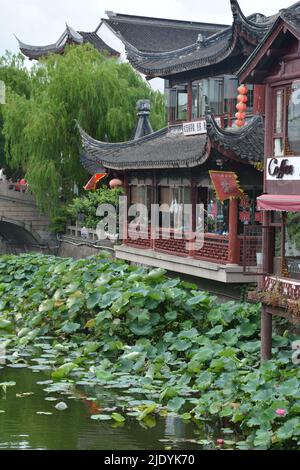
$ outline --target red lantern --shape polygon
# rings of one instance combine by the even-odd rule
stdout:
[[[245,121],[243,120],[237,120],[236,123],[237,127],[241,128],[242,127],[245,125]]]
[[[237,98],[238,102],[245,103],[249,102],[248,101],[248,97],[245,95],[241,95],[240,93]]]
[[[237,112],[235,115],[236,119],[239,120],[245,120],[246,115],[245,113]]]
[[[238,93],[242,95],[247,95],[248,91],[249,91],[247,87],[243,84],[238,88]]]
[[[119,179],[114,179],[110,181],[109,185],[111,189],[114,189],[119,188],[123,186],[123,182]]]
[[[236,106],[237,111],[242,112],[240,113],[246,112],[247,108],[247,107],[245,103],[238,103]]]

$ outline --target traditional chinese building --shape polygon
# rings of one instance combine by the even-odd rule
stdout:
[[[236,91],[238,84],[235,74],[251,53],[260,42],[275,21],[277,15],[269,17],[259,14],[254,14],[247,18],[243,15],[237,0],[230,0],[233,17],[233,24],[211,35],[199,34],[197,40],[188,45],[184,44],[174,48],[168,52],[154,51],[146,51],[129,42],[125,42],[128,59],[135,68],[149,79],[160,77],[165,79],[168,98],[168,112],[169,122],[195,120],[204,116],[204,95],[208,97],[213,112],[218,116],[222,115],[225,120],[225,124],[231,126],[233,117],[236,111]],[[250,85],[248,96],[248,113],[264,112],[263,91],[258,85],[255,89]]]
[[[258,198],[258,208],[263,212],[263,259],[262,280],[258,291],[251,293],[251,300],[263,302],[262,321],[262,360],[271,358],[272,342],[272,322],[273,316],[283,317],[294,323],[300,323],[300,249],[298,237],[300,217],[300,89],[300,1],[289,8],[281,11],[276,21],[259,46],[242,67],[239,73],[240,80],[264,85],[266,101],[265,131],[265,153],[264,194]]]
[[[91,43],[99,52],[108,54],[111,57],[117,57],[119,61],[123,62],[127,61],[127,56],[125,46],[127,44],[144,52],[165,52],[195,43],[199,36],[206,37],[216,33],[227,27],[227,25],[198,22],[194,22],[120,14],[110,11],[106,11],[107,18],[102,18],[100,23],[93,32],[76,31],[67,25],[65,30],[56,43],[44,46],[27,45],[18,39],[21,52],[31,60],[37,60],[51,53],[62,54],[67,44],[79,45],[85,43]],[[152,87],[163,92],[165,87],[165,79],[155,78],[151,82]]]
[[[116,246],[117,257],[130,261],[164,268],[172,271],[227,283],[251,282],[255,279],[243,276],[243,232],[244,222],[256,224],[257,219],[254,202],[262,189],[262,173],[255,168],[263,156],[263,123],[260,116],[254,117],[242,131],[224,131],[217,123],[211,111],[207,108],[206,117],[207,133],[186,136],[182,130],[182,125],[172,126],[144,136],[136,135],[134,140],[118,144],[96,141],[81,130],[83,146],[82,164],[91,175],[106,172],[109,180],[118,177],[123,181],[129,205],[138,204],[145,204],[151,215],[151,204],[167,205],[174,208],[170,217],[171,237],[166,240],[160,219],[159,226],[155,226],[157,239],[153,239],[153,226],[151,219],[141,238],[135,239],[129,231],[122,246]],[[175,220],[182,204],[191,204],[195,209],[197,204],[204,204],[205,212],[205,239],[203,248],[189,251],[185,238],[177,239]],[[227,200],[222,204],[216,197],[210,177],[210,170],[233,172],[239,176],[240,185],[249,197],[245,205],[239,204],[237,199]],[[197,230],[196,212],[193,208],[193,230]],[[148,114],[143,103],[143,120],[148,121]],[[139,125],[140,130],[146,126]]]
[[[38,60],[51,54],[63,54],[66,46],[69,45],[80,45],[86,43],[90,44],[100,52],[112,57],[119,57],[120,53],[115,50],[106,44],[97,33],[97,31],[91,32],[76,31],[70,26],[67,24],[65,30],[56,42],[50,45],[40,46],[29,45],[24,43],[18,39],[20,51],[31,60]]]
[[[250,85],[247,98],[248,111],[245,126],[241,128],[231,127],[235,121],[238,82],[235,73],[271,28],[278,16],[267,18],[257,13],[246,19],[236,0],[231,0],[233,22],[231,26],[206,36],[199,34],[192,44],[168,52],[141,50],[124,39],[129,60],[138,70],[149,78],[161,77],[167,81],[168,93],[168,127],[157,132],[137,134],[133,140],[121,143],[110,143],[96,141],[81,130],[83,148],[82,163],[91,175],[105,171],[111,179],[117,177],[123,181],[129,205],[143,203],[150,209],[151,204],[168,205],[170,209],[171,238],[166,239],[160,217],[158,226],[150,220],[143,237],[137,239],[128,232],[123,245],[116,247],[116,257],[225,283],[253,282],[256,278],[243,275],[244,260],[253,267],[257,262],[256,251],[262,242],[261,232],[251,238],[254,249],[244,247],[243,235],[245,225],[260,226],[261,214],[256,211],[256,197],[262,193],[263,181],[262,168],[263,164],[264,128],[263,116],[256,113],[264,111],[264,87]],[[188,248],[185,239],[179,239],[174,221],[182,204],[189,204],[193,207],[192,228],[197,231],[196,205],[201,203],[205,206],[205,228],[204,245],[199,249]],[[143,109],[139,111],[140,119],[148,121],[149,109],[143,105]],[[238,185],[245,192],[243,197],[239,191]]]

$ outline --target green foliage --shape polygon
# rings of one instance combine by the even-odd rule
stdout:
[[[61,199],[70,200],[75,182],[80,186],[87,180],[79,159],[80,138],[74,121],[79,122],[84,129],[96,139],[104,140],[106,135],[111,142],[129,140],[136,122],[136,103],[138,99],[149,98],[152,103],[152,124],[155,130],[164,126],[164,97],[160,93],[152,91],[150,87],[129,64],[122,64],[101,54],[90,45],[70,46],[63,56],[53,55],[34,66],[30,73],[30,94],[20,93],[14,88],[7,90],[7,103],[3,108],[6,149],[9,165],[14,168],[22,168],[38,203],[39,207],[50,214],[55,215]],[[10,69],[10,63],[5,67]]]
[[[259,366],[259,306],[231,302],[221,305],[217,299],[178,280],[168,278],[162,270],[149,270],[112,259],[103,253],[97,257],[76,261],[40,255],[4,256],[0,259],[0,337],[8,349],[17,353],[7,356],[12,363],[18,363],[19,357],[37,354],[38,345],[50,341],[46,347],[50,354],[54,380],[85,381],[112,389],[124,390],[131,396],[137,394],[141,400],[122,401],[121,412],[110,415],[111,420],[121,424],[126,418],[122,415],[128,412],[146,425],[155,425],[151,415],[174,413],[194,422],[201,429],[204,424],[221,429],[225,447],[243,449],[298,449],[300,444],[300,369],[292,364],[291,342],[295,339],[275,335],[273,339],[273,352],[275,359]],[[199,440],[199,445],[215,447],[215,436],[207,431],[205,440]],[[96,415],[93,419],[108,420],[104,415]],[[226,440],[227,433],[232,433],[233,441]]]
[[[121,188],[114,189],[110,189],[104,186],[101,187],[101,188],[95,191],[90,191],[83,197],[79,198],[75,198],[71,204],[67,208],[67,214],[71,219],[75,220],[80,213],[83,217],[83,224],[89,228],[96,228],[100,218],[96,216],[97,209],[100,205],[105,204],[111,205],[117,209],[119,205],[119,199],[123,192]]]
[[[13,91],[18,96],[29,98],[31,89],[30,74],[26,68],[24,58],[21,54],[15,55],[7,52],[4,56],[0,58],[0,81],[3,81],[5,85],[7,93]],[[12,173],[8,168],[8,160],[5,156],[5,139],[2,131],[3,129],[3,108],[6,106],[1,104],[0,109],[0,167],[5,166],[6,168],[6,175],[11,177]]]
[[[288,214],[287,225],[287,229],[289,237],[291,244],[295,244],[296,249],[300,252],[300,232],[299,227],[300,229],[300,215],[297,213],[290,213]]]

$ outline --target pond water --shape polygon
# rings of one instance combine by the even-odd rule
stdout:
[[[113,409],[115,401],[112,393],[108,391],[103,391],[100,387],[91,389],[83,386],[55,392],[55,384],[50,384],[49,374],[45,371],[36,373],[26,368],[18,368],[2,367],[0,371],[0,383],[9,382],[15,382],[16,386],[8,386],[6,390],[0,387],[0,449],[89,450],[162,450],[166,448],[190,450],[200,449],[193,425],[184,422],[174,415],[166,418],[159,418],[150,417],[146,424],[140,423],[134,418],[128,417],[125,423],[121,425],[110,421],[93,421],[90,416]],[[59,411],[54,407],[60,402],[64,402],[69,407],[64,411]]]

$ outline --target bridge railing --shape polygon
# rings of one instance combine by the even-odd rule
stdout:
[[[68,225],[66,228],[66,235],[69,236],[77,238],[83,238],[92,241],[98,241],[98,236],[96,230],[87,228],[83,235],[82,229],[83,227],[79,224],[74,225],[76,226]]]
[[[15,199],[20,199],[25,200],[32,201],[34,200],[33,196],[28,188],[28,186],[23,184],[11,182],[6,180],[2,180],[1,182],[0,180],[0,196]]]

